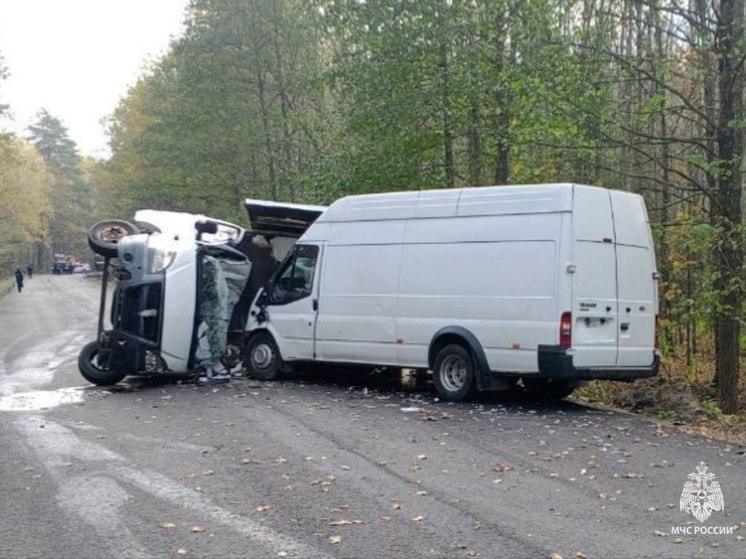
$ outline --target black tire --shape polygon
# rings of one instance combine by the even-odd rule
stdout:
[[[115,384],[122,380],[127,374],[110,370],[107,360],[104,356],[99,356],[99,342],[94,341],[89,343],[80,351],[78,359],[78,364],[81,375],[89,382],[101,386],[110,386]]]
[[[530,378],[522,378],[523,389],[516,385],[516,390],[518,394],[526,399],[534,401],[543,401],[548,402],[562,399],[570,395],[578,386],[577,381],[570,381],[562,379]]]
[[[283,363],[278,348],[271,334],[263,331],[252,336],[246,344],[244,352],[244,364],[247,374],[250,378],[266,381],[279,379],[282,370]]]
[[[128,221],[111,219],[113,220],[106,220],[95,223],[88,231],[88,243],[93,252],[102,256],[112,258],[117,256],[117,243],[124,237],[130,235],[137,234],[139,231],[137,227]]]
[[[156,233],[161,233],[160,228],[148,222],[140,221],[135,221],[134,225],[135,225],[139,233],[151,234]]]
[[[433,377],[436,390],[441,398],[451,401],[462,401],[470,398],[476,393],[476,371],[475,362],[470,350],[459,344],[450,344],[439,350],[434,361],[433,370]]]

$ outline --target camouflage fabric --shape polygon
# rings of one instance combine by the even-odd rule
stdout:
[[[200,323],[198,327],[198,341],[195,357],[200,365],[205,366],[215,363],[226,353],[228,330],[234,307],[238,301],[247,281],[251,268],[251,263],[219,258],[204,254],[202,270],[202,293],[200,309]]]

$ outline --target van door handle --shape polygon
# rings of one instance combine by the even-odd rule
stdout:
[[[625,332],[629,330],[629,323],[621,323],[620,326],[621,331]]]
[[[317,299],[313,299],[312,303],[312,307],[313,311],[318,311],[318,307],[319,307]]]

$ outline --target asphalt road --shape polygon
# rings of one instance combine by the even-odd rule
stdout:
[[[547,405],[505,403],[495,398],[474,403],[452,404],[438,402],[429,383],[391,376],[297,376],[283,382],[265,383],[242,379],[216,386],[128,379],[111,390],[89,386],[77,372],[77,352],[94,337],[98,301],[97,282],[80,276],[34,276],[21,294],[11,292],[0,300],[0,420],[1,472],[0,558],[189,557],[383,557],[387,558],[474,557],[746,557],[746,459],[743,446],[688,436],[632,415],[589,408],[570,402]],[[725,507],[702,522],[678,509],[684,482],[705,461],[721,486]],[[673,528],[689,530],[692,534],[672,534]]]

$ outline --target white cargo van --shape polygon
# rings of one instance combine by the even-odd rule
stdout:
[[[655,375],[660,364],[656,349],[657,277],[651,233],[642,196],[572,183],[522,186],[469,188],[350,196],[336,201],[309,227],[253,303],[248,322],[244,358],[249,375],[269,380],[289,366],[318,362],[433,370],[436,391],[445,399],[462,400],[478,390],[516,390],[550,398],[565,397],[584,379],[628,380]]]

